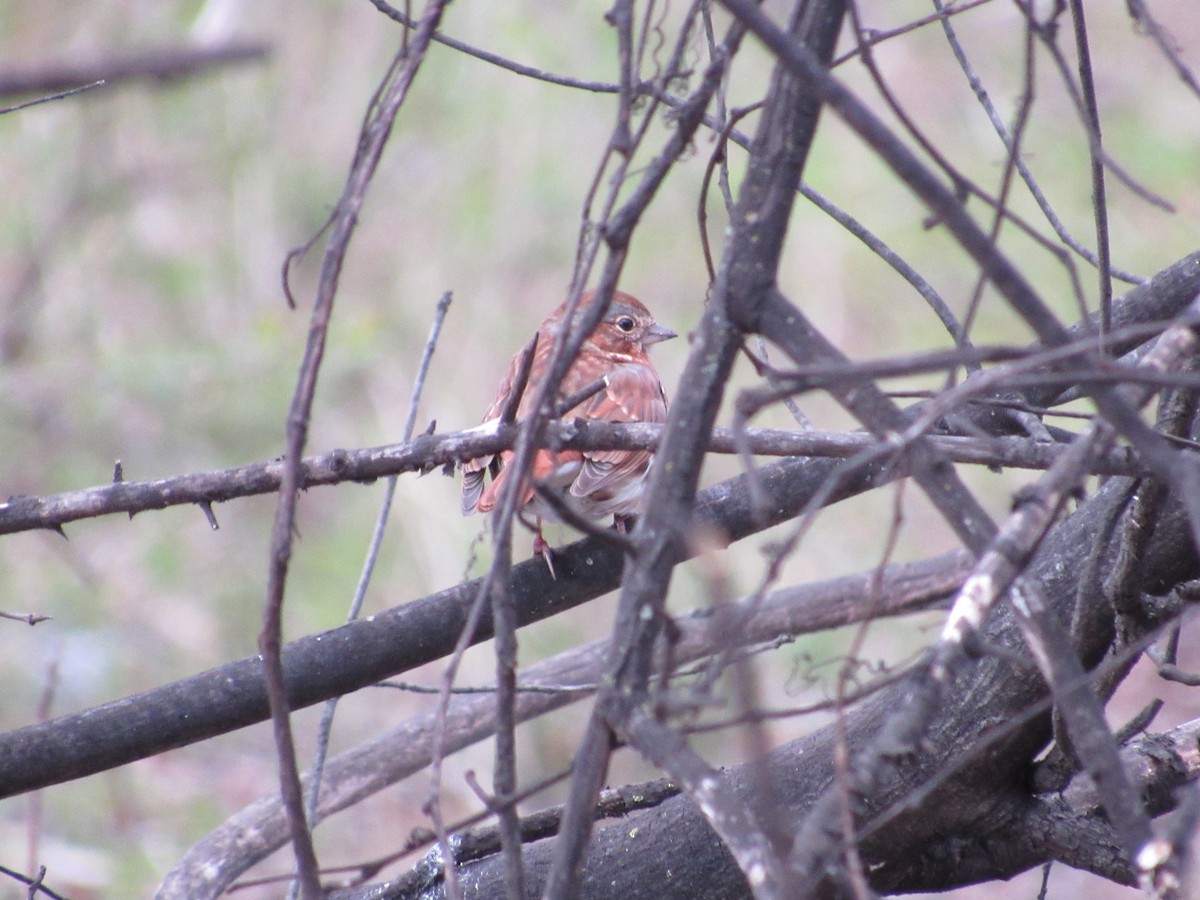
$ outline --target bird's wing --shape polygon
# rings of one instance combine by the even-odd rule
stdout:
[[[461,511],[463,515],[470,515],[478,511],[478,504],[484,491],[484,481],[486,469],[486,464],[476,467],[477,460],[473,460],[463,464],[463,479],[461,497]]]
[[[485,456],[466,461],[462,463],[463,477],[461,501],[461,510],[464,515],[469,515],[477,511],[484,512],[490,510],[494,502],[495,490],[485,493],[485,474],[491,468],[493,472],[493,480],[497,477],[511,453],[504,453],[497,456]],[[516,384],[528,345],[512,357],[494,399],[483,416],[483,423],[498,419],[507,404]],[[547,352],[549,342],[538,339],[531,371],[537,372],[540,358]],[[519,419],[528,404],[532,389],[537,389],[531,378],[522,396],[517,413]],[[486,502],[481,506],[481,500]]]
[[[657,374],[650,365],[619,365],[608,374],[606,388],[575,412],[583,418],[614,422],[638,422],[661,423],[666,421],[666,400]],[[587,496],[604,492],[628,478],[645,470],[652,454],[645,451],[613,450],[596,450],[584,452],[584,463],[570,490],[575,496]]]

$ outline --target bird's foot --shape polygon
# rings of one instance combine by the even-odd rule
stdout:
[[[553,558],[553,551],[549,544],[544,540],[540,527],[534,531],[533,548],[533,555],[542,557],[546,564],[550,575],[552,579],[557,580],[556,572],[554,567]]]

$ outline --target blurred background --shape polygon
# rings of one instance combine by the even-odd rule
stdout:
[[[307,328],[321,244],[293,270],[298,310],[287,309],[279,279],[285,253],[313,236],[339,197],[369,98],[401,41],[399,28],[363,0],[301,4],[223,0],[10,2],[0,5],[0,70],[26,71],[153,50],[261,40],[269,55],[168,83],[124,82],[0,117],[0,495],[42,495],[108,483],[118,459],[128,481],[214,470],[277,457]],[[476,424],[512,355],[568,289],[583,202],[615,120],[614,98],[536,82],[435,45],[400,116],[349,248],[312,421],[310,453],[399,441],[418,359],[442,293],[454,298],[419,408],[416,429],[456,430]],[[0,610],[51,615],[35,629],[0,619],[0,729],[55,716],[128,695],[256,652],[274,496],[217,506],[217,532],[194,507],[102,519],[0,539]],[[76,898],[146,896],[189,845],[277,783],[269,729],[263,725],[0,805],[0,864],[20,870],[44,863],[49,885]],[[1168,214],[1109,179],[1114,265],[1146,277],[1196,248],[1200,210],[1200,103],[1118,3],[1088,6],[1106,147],[1140,182],[1176,205]],[[948,346],[946,334],[913,290],[830,219],[802,200],[796,209],[781,277],[784,290],[854,359]],[[843,126],[826,116],[806,179],[901,252],[961,315],[977,276],[962,254]],[[485,520],[460,517],[457,482],[435,475],[402,478],[365,615],[478,575],[486,563]],[[335,627],[344,620],[384,488],[346,484],[303,495],[286,606],[286,638]],[[979,184],[998,191],[1005,155],[935,25],[881,44],[874,52],[890,86],[932,141]],[[442,30],[464,41],[551,72],[612,82],[616,43],[602,3],[452,3]],[[682,336],[698,321],[708,282],[695,218],[700,187],[715,140],[703,132],[643,219],[621,283]],[[1086,141],[1050,58],[1039,54],[1025,156],[1068,230],[1094,247]],[[846,503],[825,513],[783,572],[785,584],[871,568],[883,555],[895,491]],[[321,862],[332,867],[388,854],[419,824],[430,783],[420,775],[316,829]],[[965,46],[1003,116],[1011,121],[1024,85],[1022,24],[1011,4],[992,2],[955,18]],[[826,692],[847,634],[806,638],[762,660],[765,704],[793,706]],[[432,705],[432,698],[372,689],[345,699],[332,750],[345,749]],[[522,662],[531,662],[608,632],[612,597],[521,632]],[[527,781],[565,766],[575,748],[582,707],[521,729],[521,764]],[[1066,321],[1078,317],[1068,277],[1051,255],[1006,228],[1002,243]],[[925,557],[955,544],[915,490],[902,491],[898,559]],[[482,744],[451,759],[443,786],[451,819],[478,808],[463,775],[473,769],[490,785],[491,747]],[[874,628],[865,656],[898,662],[924,644],[937,615]],[[1200,11],[1191,0],[1155,0],[1151,6],[1193,68],[1200,64]],[[736,591],[751,591],[764,575],[763,549],[780,531],[741,544],[716,558]],[[731,108],[760,99],[771,67],[748,40],[728,88]],[[985,290],[977,340],[1024,344],[1031,335]],[[881,32],[931,13],[924,0],[862,3],[864,24]],[[1027,474],[968,472],[998,515]],[[1051,875],[1051,896],[1130,894],[1061,868]],[[657,347],[654,356],[670,396],[688,353],[686,338]],[[682,566],[670,600],[677,611],[707,603],[703,578]],[[468,653],[461,683],[487,683],[493,667],[488,646]],[[800,401],[819,428],[852,427],[826,399]],[[738,761],[738,736],[703,738],[698,745],[717,763]],[[1113,717],[1131,714],[1156,683],[1136,675]],[[1166,724],[1200,715],[1200,703],[1178,688]],[[851,60],[838,73],[881,108],[862,67]],[[613,783],[655,775],[635,758],[619,756]],[[296,715],[302,762],[310,757],[316,712]],[[820,717],[771,725],[779,743],[822,724]],[[726,218],[715,190],[706,204],[716,254]],[[649,160],[671,125],[660,118],[636,164]],[[1040,874],[1014,879],[1011,896],[1035,896]],[[710,462],[706,485],[739,471],[728,459]],[[1023,188],[1012,205],[1044,229]],[[1079,280],[1094,303],[1095,273],[1081,263]],[[735,148],[729,156],[735,192],[745,155]],[[440,666],[404,676],[436,685]],[[682,10],[662,5],[666,36]],[[286,871],[286,852],[255,874]],[[697,71],[706,63],[701,39],[691,49]],[[1002,896],[996,885],[960,897]],[[788,424],[774,411],[755,424]],[[24,894],[0,880],[0,897]]]

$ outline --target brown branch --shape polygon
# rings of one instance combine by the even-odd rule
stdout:
[[[969,676],[947,694],[934,711],[933,728],[914,754],[893,743],[899,764],[896,776],[868,798],[870,823],[883,822],[860,846],[874,889],[886,892],[940,890],[997,877],[1007,878],[1045,859],[1052,848],[1009,854],[1005,845],[994,840],[996,822],[1029,808],[1029,766],[1048,740],[1050,699],[1040,673],[1014,653],[1022,641],[1006,610],[1000,608],[985,627],[980,647],[984,654],[970,664]],[[666,879],[678,895],[750,897],[746,880],[693,804],[680,796],[639,819],[636,837],[625,824],[598,828],[592,841],[581,898],[622,897],[626,900],[659,900]],[[1048,535],[1027,575],[1043,587],[1047,600],[1058,615],[1067,615],[1077,599],[1079,547],[1090,547],[1123,502],[1127,486],[1117,479],[1093,495]],[[829,727],[772,751],[766,760],[776,785],[781,814],[799,822],[830,784],[834,738]],[[1143,591],[1156,596],[1194,575],[1199,564],[1188,539],[1186,518],[1176,501],[1163,510],[1143,559]],[[907,681],[885,690],[846,716],[847,744],[853,749],[880,744],[880,725],[912,692]],[[1098,604],[1088,626],[1071,637],[1086,668],[1099,666],[1115,645],[1111,619]],[[459,872],[465,891],[493,897],[499,873],[490,861]],[[526,848],[526,872],[543,873],[554,851],[554,842],[543,841]],[[748,791],[747,765],[727,768],[726,773]],[[1130,636],[1133,654],[1145,645],[1144,631]],[[971,856],[977,865],[964,870],[955,848]],[[627,860],[636,852],[638,866],[631,870]]]
[[[434,41],[469,56],[523,76],[555,85],[580,89],[588,92],[618,94],[622,88],[618,84],[580,79],[556,74],[525,65],[441,33],[433,36]],[[389,18],[408,28],[416,27],[412,18],[382,0],[367,0],[378,10]],[[649,93],[646,85],[638,85],[639,93]]]
[[[58,530],[68,522],[114,513],[135,513],[189,503],[213,503],[278,491],[281,464],[277,461],[149,481],[112,484],[42,497],[15,495],[0,503],[0,535],[38,528]],[[300,488],[374,479],[404,472],[420,471],[512,448],[517,431],[500,429],[495,435],[470,432],[421,436],[411,443],[352,451],[338,450],[303,460]],[[1159,271],[1148,283],[1133,288],[1114,305],[1110,353],[1129,353],[1145,339],[1134,326],[1176,317],[1200,291],[1200,254],[1200,250]],[[928,440],[956,461],[1011,467],[1045,468],[1059,451],[1051,445],[996,439],[989,450],[977,441],[935,438]],[[592,423],[581,429],[578,423],[549,424],[545,443],[558,442],[571,449],[656,449],[660,427],[643,425],[610,428]],[[746,430],[752,451],[764,455],[851,456],[865,449],[863,435],[811,435]],[[1139,474],[1143,472],[1129,451],[1106,455],[1104,474]],[[1022,389],[1027,400],[1037,406],[1048,406],[1063,392],[1060,383],[1044,387],[1033,383]],[[732,432],[715,429],[709,448],[711,452],[738,453]],[[1067,329],[1073,342],[1097,329],[1098,313]]]
[[[260,41],[232,41],[228,43],[204,46],[182,46],[166,47],[91,61],[66,61],[43,63],[25,68],[10,68],[0,71],[0,97],[68,91],[100,81],[111,87],[129,81],[149,81],[164,85],[221,66],[263,61],[271,51],[271,44]]]
[[[878,739],[860,753],[854,762],[851,801],[859,813],[877,790],[894,775],[905,754],[915,752],[923,741],[943,699],[974,653],[973,646],[992,609],[1010,591],[1015,617],[1052,689],[1083,670],[1073,648],[1062,646],[1062,636],[1051,642],[1037,579],[1024,577],[1029,562],[1079,484],[1089,456],[1103,451],[1115,436],[1110,424],[1100,419],[1071,448],[1025,497],[1006,522],[960,592],[927,665],[913,678],[903,703],[887,716]],[[805,887],[801,896],[816,896],[824,874],[836,866],[842,838],[835,814],[844,794],[831,788],[814,804],[797,836],[790,863],[795,876]],[[1123,847],[1132,860],[1150,831],[1106,749],[1116,755],[1110,739],[1108,748],[1102,740],[1090,740],[1092,754],[1081,761],[1101,779],[1108,818],[1125,831]],[[1168,367],[1195,350],[1196,336],[1189,324],[1173,327],[1159,343],[1156,365]],[[1073,710],[1076,731],[1094,736],[1081,710]],[[1143,390],[1127,400],[1135,407],[1149,395]]]
[[[672,464],[653,468],[647,492],[646,513],[634,535],[635,549],[623,587],[613,637],[615,663],[612,681],[598,699],[574,759],[572,784],[544,895],[549,900],[559,900],[577,895],[592,824],[591,810],[604,779],[612,740],[622,722],[605,714],[609,695],[627,695],[640,702],[646,699],[654,648],[662,623],[662,604],[675,560],[683,556],[704,450],[703,437],[711,431],[741,339],[735,307],[761,302],[763,290],[777,266],[787,223],[821,106],[811,94],[801,93],[780,68],[776,70],[764,109],[759,136],[734,217],[726,261],[694,339],[682,381],[689,388],[672,406],[660,454]],[[808,5],[791,23],[795,33],[808,35],[826,59],[831,56],[844,9],[840,0],[826,0]],[[705,77],[723,74],[725,61],[740,45],[744,30],[735,20]]]
[[[268,716],[260,662],[254,656],[126,700],[115,701],[77,715],[0,734],[0,797],[80,777],[261,721]],[[446,656],[457,642],[480,588],[476,579],[325,633],[293,641],[283,653],[290,705],[297,709],[377,682],[409,668]],[[695,521],[736,541],[794,517],[819,492],[831,504],[896,478],[893,468],[856,466],[853,479],[839,478],[836,492],[825,488],[846,463],[830,459],[790,459],[757,470],[757,479],[766,496],[765,515],[749,502],[745,475],[712,486],[697,495]],[[602,542],[586,540],[556,550],[557,581],[538,559],[514,566],[511,590],[521,624],[540,621],[616,588],[625,556]],[[491,621],[485,614],[471,635],[474,643],[491,637]],[[688,557],[694,548],[679,546],[676,562]],[[130,708],[141,712],[130,718]]]
[[[111,514],[135,514],[184,504],[219,503],[278,491],[283,463],[274,461],[148,481],[129,481],[43,496],[15,496],[0,504],[0,535],[38,529],[57,530],[68,523]],[[298,483],[301,490],[350,482],[368,483],[382,477],[417,472],[512,448],[520,430],[513,424],[489,434],[469,431],[420,436],[410,443],[351,450],[337,450],[303,459]],[[767,457],[809,457],[848,458],[878,446],[881,440],[865,432],[831,433],[746,428],[741,438],[732,428],[715,428],[706,450],[716,454],[738,454],[740,438],[755,455]],[[1063,451],[1063,446],[1016,437],[976,438],[932,435],[924,440],[953,461],[1001,468],[1046,469]],[[574,449],[658,450],[665,426],[645,423],[619,424],[577,420],[550,424],[540,445]],[[1120,447],[1098,458],[1093,474],[1143,475],[1149,471],[1130,448]]]
[[[933,212],[980,267],[998,291],[1047,346],[1060,346],[1069,340],[1071,335],[1013,263],[992,243],[967,212],[956,196],[901,143],[887,126],[849,90],[829,72],[812,50],[785,34],[749,0],[721,0],[739,21],[745,22],[774,54],[807,88],[823,99]],[[1133,444],[1160,477],[1183,488],[1180,493],[1193,525],[1193,534],[1200,546],[1200,470],[1194,460],[1174,452],[1164,438],[1147,426],[1110,386],[1093,385],[1088,392],[1114,427]]]
[[[924,609],[947,599],[959,586],[971,563],[965,554],[956,553],[916,563],[889,566],[886,570],[790,587],[732,604],[728,611],[741,625],[735,633],[713,629],[709,610],[677,615],[678,638],[674,650],[676,664],[684,664],[727,649],[731,640],[742,646],[771,641],[782,635],[796,635],[841,627],[869,615],[874,619]],[[198,896],[212,896],[225,889],[247,869],[287,841],[287,823],[277,795],[269,795],[242,810],[190,849],[166,876],[157,896],[162,900],[181,900]],[[430,763],[435,712],[414,717],[386,734],[329,760],[314,824],[421,770]],[[609,642],[601,639],[527,667],[518,678],[517,719],[524,722],[586,697],[606,673]],[[489,694],[457,695],[450,704],[445,723],[445,751],[452,752],[492,735],[494,700]],[[552,692],[529,690],[537,687],[558,688]],[[870,594],[873,600],[865,606],[862,599]]]
[[[368,189],[398,113],[405,100],[448,0],[429,0],[412,42],[405,45],[395,58],[376,93],[359,136],[359,143],[342,196],[335,210],[310,323],[308,339],[286,425],[286,440],[276,513],[272,534],[266,601],[258,640],[278,757],[281,792],[289,818],[301,898],[315,900],[321,895],[317,863],[310,832],[304,816],[303,799],[291,730],[288,699],[281,656],[281,630],[282,608],[291,552],[300,479],[299,474],[325,342],[343,264]]]

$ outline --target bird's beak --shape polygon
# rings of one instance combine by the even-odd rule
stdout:
[[[675,332],[657,323],[653,323],[646,331],[643,337],[642,343],[647,346],[671,339],[678,336]]]

